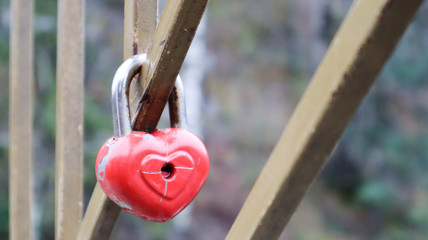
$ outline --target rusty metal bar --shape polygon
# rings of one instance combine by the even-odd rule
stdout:
[[[156,127],[171,92],[174,83],[192,41],[197,28],[203,15],[208,0],[201,0],[197,1],[187,0],[177,0],[173,1],[167,1],[158,26],[153,37],[153,44],[148,53],[149,63],[147,66],[143,66],[140,76],[142,83],[142,88],[145,92],[139,103],[137,110],[138,116],[132,120],[133,129],[149,132],[153,131]]]
[[[56,138],[56,170],[55,191],[56,195],[55,228],[55,239],[76,239],[77,234],[82,220],[83,194],[83,125],[84,103],[84,8],[85,10],[84,0],[60,0],[58,6],[58,34],[57,77],[57,98],[56,121],[57,125]]]
[[[418,0],[399,1],[391,0],[360,0],[355,2],[348,16],[340,28],[329,49],[289,122],[282,136],[256,182],[250,194],[233,225],[226,239],[277,239],[319,171],[327,160],[336,143],[396,45],[422,1]]]
[[[10,187],[9,201],[10,205],[10,239],[14,240],[25,239],[32,239],[32,229],[33,225],[31,220],[32,216],[32,150],[33,126],[33,62],[33,22],[34,2],[31,0],[13,0],[11,3],[11,10],[12,18],[11,22],[10,47],[10,87],[9,91],[10,105],[9,119],[10,139],[10,153],[9,157]]]
[[[124,11],[124,60],[135,54],[147,52],[152,43],[152,38],[156,27],[158,7],[158,0],[125,0]],[[82,226],[79,231],[77,239],[81,240],[90,239],[108,239],[113,229],[121,210],[117,205],[108,198],[97,184],[94,190],[86,212],[84,217]],[[134,115],[139,99],[142,95],[141,82],[137,79],[131,82],[130,91],[131,95],[129,100],[131,116]]]

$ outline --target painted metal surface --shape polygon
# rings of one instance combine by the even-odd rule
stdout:
[[[84,18],[85,4],[84,0],[61,0],[58,4],[58,24],[57,77],[56,140],[56,163],[55,200],[56,205],[55,218],[55,239],[76,239],[77,234],[82,220],[83,206],[83,125],[84,103]]]
[[[157,24],[158,18],[158,0],[125,0],[124,11],[124,60],[136,54],[147,53],[149,49],[152,45],[153,37]],[[129,104],[130,108],[131,119],[133,119],[137,110],[138,104],[144,92],[143,84],[140,77],[136,77],[136,79],[131,83],[130,88]]]
[[[132,119],[132,125],[134,130],[149,132],[153,131],[156,127],[166,103],[168,100],[175,80],[178,74],[206,7],[207,0],[192,1],[190,0],[178,0],[174,1],[167,1],[160,20],[153,37],[153,44],[148,53],[149,63],[143,67],[139,77],[142,78],[144,93],[137,108],[138,113],[137,117]]]
[[[170,220],[180,212],[193,200],[204,184],[208,174],[209,162],[207,151],[201,140],[195,135],[187,130],[178,128],[168,128],[155,131],[151,133],[136,131],[119,138],[110,138],[100,149],[96,163],[96,172],[98,183],[109,198],[127,212],[149,221],[164,222]]]
[[[83,240],[95,240],[99,239],[100,240],[109,239],[114,227],[120,212],[121,208],[119,207],[112,201],[106,196],[98,184],[97,184],[94,189],[88,206],[84,216],[83,221],[80,228],[76,239]]]
[[[329,49],[299,104],[293,114],[288,125],[268,161],[264,167],[228,235],[226,239],[277,239],[297,207],[311,183],[329,157],[333,149],[344,130],[396,45],[422,1],[418,0],[403,1],[387,0],[360,0],[355,2],[350,12],[340,28]]]
[[[9,128],[10,132],[9,161],[9,199],[10,209],[9,213],[10,221],[10,240],[31,239],[33,238],[32,230],[33,226],[32,221],[32,178],[33,154],[32,150],[33,132],[33,72],[34,68],[33,59],[34,42],[33,35],[33,22],[34,2],[31,0],[13,0],[11,3],[11,15],[12,19],[11,23],[10,44],[10,70],[9,95],[10,99],[9,106]]]

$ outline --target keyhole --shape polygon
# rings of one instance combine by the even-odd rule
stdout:
[[[172,176],[174,172],[174,168],[173,164],[169,163],[165,163],[162,167],[161,170],[161,174],[164,179],[168,179],[168,178],[172,177]]]

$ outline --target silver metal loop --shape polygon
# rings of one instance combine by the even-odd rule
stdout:
[[[128,97],[130,84],[135,75],[140,71],[143,64],[148,62],[147,55],[145,54],[139,54],[131,57],[122,63],[115,73],[112,84],[112,94],[111,98],[113,119],[114,137],[117,138],[127,135],[132,131]],[[178,119],[174,121],[171,120],[172,127],[180,127],[184,128],[187,127],[187,118],[185,104],[183,85],[180,77],[178,75],[169,101],[170,115],[174,114]]]

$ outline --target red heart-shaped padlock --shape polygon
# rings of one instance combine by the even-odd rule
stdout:
[[[152,133],[134,131],[127,135],[117,139],[111,138],[104,143],[98,154],[96,162],[96,175],[99,184],[108,197],[123,209],[141,218],[151,221],[165,222],[171,219],[186,207],[193,199],[201,189],[207,177],[209,168],[209,160],[205,146],[197,136],[187,130],[178,128],[168,128],[170,129],[157,130]]]

